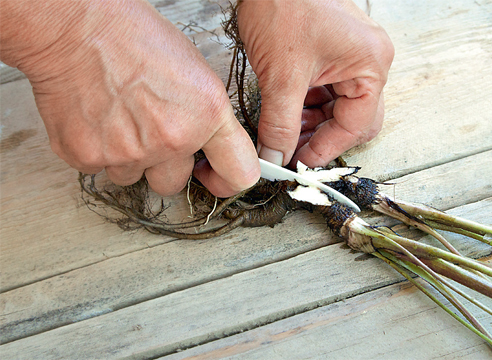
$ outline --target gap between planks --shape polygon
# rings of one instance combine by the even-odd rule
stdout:
[[[438,161],[427,163],[422,166],[418,166],[406,169],[402,173],[396,172],[380,177],[378,180],[383,183],[389,181],[405,176],[411,175],[434,167],[443,165],[451,163],[473,156],[478,155],[492,151],[492,146],[489,146],[482,149],[478,149],[475,151],[471,151],[467,153],[463,153],[451,158],[445,159],[439,159],[443,161]]]

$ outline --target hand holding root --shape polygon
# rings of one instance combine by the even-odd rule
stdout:
[[[287,165],[293,157],[292,165],[299,160],[311,167],[324,166],[348,149],[373,138],[381,128],[384,110],[382,89],[385,84],[394,52],[393,46],[385,31],[353,3],[345,0],[322,1],[302,0],[272,0],[264,1],[244,0],[239,3],[237,18],[239,33],[252,67],[258,78],[262,96],[262,107],[258,130],[258,148],[260,157],[280,165]]]
[[[179,192],[185,185],[194,167],[194,153],[203,148],[208,160],[195,168],[195,175],[217,196],[229,196],[253,185],[259,178],[259,166],[254,146],[246,132],[236,120],[224,86],[192,42],[170,22],[162,16],[145,0],[101,1],[97,0],[33,2],[2,0],[0,11],[10,16],[2,18],[1,32],[2,60],[24,72],[32,84],[37,106],[47,129],[53,151],[75,169],[88,174],[95,174],[106,168],[107,175],[115,184],[129,185],[138,181],[144,173],[151,187],[163,196]]]

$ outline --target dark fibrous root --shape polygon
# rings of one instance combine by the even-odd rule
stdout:
[[[121,186],[111,185],[110,189],[100,189],[96,186],[95,175],[91,175],[79,174],[79,180],[83,194],[89,194],[90,198],[83,197],[86,204],[94,211],[100,205],[114,210],[122,214],[122,217],[113,217],[100,214],[105,217],[107,221],[113,222],[119,225],[124,230],[143,228],[152,233],[160,234],[183,239],[202,239],[214,237],[228,232],[241,225],[242,221],[238,219],[218,228],[204,231],[191,233],[177,230],[178,229],[193,228],[204,224],[206,220],[200,219],[194,222],[173,224],[165,221],[166,219],[164,212],[166,209],[161,199],[161,207],[156,211],[153,210],[149,201],[149,192],[147,180],[143,178],[138,182],[130,186]],[[231,202],[227,198],[225,202]]]
[[[106,188],[101,190],[96,186],[95,175],[79,174],[79,180],[83,193],[88,194],[91,198],[82,197],[87,205],[93,210],[99,205],[103,205],[124,215],[123,217],[115,217],[105,216],[106,220],[116,223],[124,230],[143,228],[152,233],[164,235],[176,238],[193,240],[213,238],[227,233],[240,226],[248,227],[272,226],[281,222],[286,213],[296,208],[296,203],[287,195],[286,190],[293,183],[285,182],[274,183],[262,180],[255,186],[227,199],[221,199],[219,204],[206,216],[189,222],[171,223],[167,222],[164,213],[166,209],[162,201],[160,208],[155,212],[151,207],[149,201],[149,191],[148,184],[145,178],[130,186],[121,186],[111,185],[110,189]],[[214,198],[205,188],[195,182],[191,182],[192,189],[191,193],[194,201],[203,203],[209,206]],[[221,217],[228,220],[225,225],[204,229],[200,228],[211,220]],[[244,201],[254,201],[254,203],[244,203]],[[241,205],[236,201],[242,199]],[[254,194],[247,195],[254,190]]]
[[[360,178],[353,175],[344,177],[336,182],[328,183],[328,185],[345,195],[361,207],[368,210],[370,208],[379,201],[378,194],[379,194],[378,185],[374,180],[367,178]]]
[[[225,211],[224,216],[229,219],[244,218],[241,226],[250,227],[273,226],[281,222],[285,215],[296,208],[296,203],[289,195],[284,192],[278,192],[269,202],[256,208],[248,209],[242,209],[232,208]]]
[[[154,219],[161,215],[165,209],[162,202],[161,207],[155,212],[150,210],[150,205],[148,201],[148,184],[146,179],[142,179],[131,186],[123,187],[112,185],[100,191],[96,185],[95,175],[86,175],[79,172],[79,182],[81,186],[83,200],[90,209],[97,212],[98,205],[103,205],[122,214],[124,217],[112,217],[99,214],[105,217],[107,221],[114,222],[123,229],[128,230],[136,229],[142,226],[138,224],[137,220],[141,218],[148,219]],[[90,198],[84,197],[84,194],[90,195]]]
[[[231,60],[230,70],[226,88],[229,93],[233,78],[235,82],[236,90],[230,97],[233,104],[237,103],[237,108],[236,115],[250,135],[253,141],[256,141],[257,135],[257,126],[259,117],[261,100],[259,87],[255,76],[251,76],[250,81],[247,74],[248,70],[248,61],[246,51],[243,43],[240,37],[237,22],[237,4],[230,4],[230,6],[223,12],[226,18],[221,24],[226,36],[232,42],[227,46],[233,50],[233,56]]]
[[[316,206],[315,209],[318,212],[322,214],[326,221],[328,226],[335,234],[340,235],[341,230],[345,223],[350,219],[357,215],[352,210],[343,204],[335,203],[331,206]]]

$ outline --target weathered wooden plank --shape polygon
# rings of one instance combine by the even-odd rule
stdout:
[[[119,358],[132,355],[151,356],[174,351],[188,343],[200,342],[210,337],[218,337],[242,327],[247,328],[290,314],[300,304],[314,307],[318,305],[318,301],[311,301],[327,296],[333,300],[342,297],[353,291],[358,291],[367,281],[370,260],[364,262],[365,267],[353,262],[355,255],[341,248],[332,259],[324,249],[312,254],[298,257],[175,293],[92,319],[70,325],[1,346],[0,353],[4,358],[10,358],[22,349],[22,354],[32,359],[53,357],[68,358]],[[377,276],[383,286],[395,275],[390,270],[383,267],[382,272],[378,271]],[[354,275],[346,285],[342,283],[341,274],[350,271]],[[304,278],[314,270],[317,278]],[[335,288],[331,287],[331,282],[327,282],[328,278],[333,278]],[[301,285],[303,292],[296,291]],[[71,344],[68,348],[62,344]]]
[[[112,258],[29,285],[9,291],[1,295],[0,341],[6,342],[104,313],[202,283],[294,256],[323,246],[338,240],[324,227],[322,218],[306,213],[298,213],[288,216],[285,222],[272,229],[241,229],[215,240],[195,242],[181,241],[155,246]],[[409,201],[415,198],[432,206],[451,205],[492,195],[488,179],[492,178],[492,151],[412,174],[394,181],[398,184],[395,191],[397,198]],[[468,211],[469,215],[481,222],[491,222],[486,211],[478,208],[473,212]],[[10,254],[11,260],[5,259],[5,263],[13,267],[22,260],[16,247]],[[371,219],[373,223],[381,223],[381,217]],[[14,271],[4,271],[13,277]],[[201,259],[191,263],[190,259]]]
[[[178,27],[182,29],[187,25],[191,25],[191,27],[184,29],[185,34],[192,35],[197,32],[200,32],[204,29],[212,30],[220,26],[222,19],[222,15],[221,8],[226,8],[230,2],[226,0],[211,1],[209,0],[202,1],[192,0],[167,0],[163,1],[157,0],[150,0],[149,2],[164,16]],[[194,24],[198,27],[193,28]]]
[[[141,358],[172,353],[178,349],[195,345],[260,326],[277,320],[339,301],[399,281],[400,277],[382,262],[374,258],[369,258],[363,261],[355,261],[359,256],[338,245],[332,245],[285,260],[172,293],[168,295],[127,307],[120,310],[9,343],[0,347],[0,353],[8,358],[22,349],[23,353],[30,358],[91,358],[96,357],[115,358],[130,356]],[[470,219],[477,217],[492,223],[492,198],[454,210]],[[473,240],[473,247],[484,249],[480,255],[490,254],[490,247],[477,245]],[[456,244],[460,250],[470,250],[469,242],[464,242],[465,249]],[[10,304],[9,312],[15,313],[15,304]],[[463,239],[456,235],[452,239]]]
[[[322,224],[323,220],[316,216],[306,213],[299,216],[289,216],[281,227],[261,229],[242,229],[231,234],[206,241],[177,241],[161,246],[154,246],[111,258],[40,281],[8,291],[0,295],[0,342],[5,342],[117,310],[130,305],[250,269],[288,258],[338,241]],[[299,226],[303,219],[307,225]],[[312,221],[317,222],[320,226],[313,225]],[[13,262],[5,260],[9,265]]]
[[[453,208],[467,203],[474,202],[487,198],[492,190],[491,174],[492,162],[492,151],[487,151],[471,156],[455,161],[436,166],[391,180],[387,186],[381,185],[381,191],[393,198],[408,201],[427,204],[443,210]]]
[[[406,359],[491,359],[491,349],[480,339],[449,316],[416,288],[406,282],[393,285],[320,308],[246,332],[160,358],[168,360],[257,359]],[[492,328],[492,320],[481,313],[481,320]],[[492,300],[488,299],[488,304],[492,306]]]
[[[386,113],[384,127],[379,136],[371,142],[349,151],[347,158],[349,163],[364,166],[363,173],[381,179],[391,178],[452,160],[492,147],[492,103],[490,99],[492,88],[491,56],[492,52],[492,23],[489,18],[492,11],[492,1],[481,1],[459,0],[451,3],[444,1],[383,1],[371,1],[371,16],[385,28],[395,45],[395,57],[385,89],[385,101]]]
[[[467,13],[456,14],[456,8],[465,2],[452,3],[451,10],[417,2],[413,5],[421,7],[423,15],[398,2],[394,4],[373,5],[374,17],[387,28],[391,36],[398,34],[397,54],[387,93],[388,119],[380,139],[351,153],[349,160],[352,164],[364,165],[366,174],[381,173],[380,177],[394,176],[400,169],[404,173],[490,149],[490,81],[481,49],[490,54],[490,41],[484,17],[490,7],[490,2],[475,2]],[[90,265],[99,262],[103,264],[108,257],[116,257],[160,244],[166,240],[141,233],[123,234],[114,226],[102,223],[99,218],[80,206],[74,172],[50,154],[47,139],[31,100],[24,102],[20,99],[5,103],[5,91],[2,95],[2,203],[1,246],[2,288],[10,289],[82,267],[94,268]],[[284,249],[280,246],[282,234],[287,234],[306,220],[302,220],[281,230],[260,230],[247,236],[230,238],[225,250],[220,250],[220,244],[209,251],[226,251],[211,259],[219,269],[221,258],[237,256],[236,269],[251,261],[246,255],[247,246],[235,253],[236,243],[246,238],[255,243],[251,250],[255,253],[261,252],[262,261]],[[442,182],[426,182],[424,191],[415,192],[417,199],[428,197],[440,207],[448,208],[479,199],[481,190],[490,191],[489,175],[478,173],[479,184],[471,192],[455,187],[456,194],[462,194],[463,198],[449,194],[441,200],[439,191],[433,191]],[[156,288],[162,292],[179,290],[178,281],[165,289],[148,279],[163,270],[157,264],[151,275],[131,280],[133,284],[119,294],[131,294],[118,304],[125,306],[153,294]],[[26,308],[40,306],[42,314],[50,305],[49,284],[66,284],[61,276],[55,278],[37,293],[28,294],[23,304]],[[63,321],[97,315],[96,309],[108,310],[100,303],[69,314]],[[69,307],[81,299],[78,294],[71,299],[63,298],[54,308]],[[210,47],[208,51],[209,60],[226,59],[218,48]],[[272,233],[279,236],[263,248],[257,244]],[[458,52],[448,57],[445,48],[447,40]],[[127,275],[121,279],[131,279],[131,267],[128,263],[122,272]],[[437,142],[424,152],[420,152],[429,138]],[[411,28],[403,19],[407,16],[413,17],[417,24]],[[405,191],[398,184],[395,194],[403,199]],[[85,299],[98,292],[89,286]],[[424,24],[426,17],[435,26],[434,31]],[[468,28],[471,39],[466,47],[464,38]],[[477,73],[464,72],[465,65],[473,67]],[[179,252],[184,260],[189,254],[182,247]],[[159,253],[155,253],[151,264],[159,262]],[[145,258],[134,257],[135,264],[145,262]],[[404,28],[411,30],[408,38],[403,38]],[[114,271],[109,278],[115,279],[122,275]],[[24,92],[16,95],[25,96],[31,92],[26,86]],[[190,274],[186,281],[196,280],[196,274]],[[118,291],[117,282],[107,292]],[[15,118],[5,114],[12,110],[17,113]],[[460,173],[464,176],[475,173],[467,170]],[[90,283],[93,273],[89,273],[85,280]],[[453,21],[449,25],[444,23],[447,16]],[[484,156],[490,165],[490,151]],[[154,288],[147,292],[147,280]],[[445,26],[442,34],[436,31],[439,27]],[[200,265],[196,264],[196,272],[200,272]],[[393,15],[398,21],[389,22]],[[285,246],[296,246],[294,241]],[[138,269],[140,276],[145,267]],[[204,259],[195,255],[191,259]],[[476,7],[481,4],[479,15]],[[269,254],[269,246],[275,249]],[[74,279],[72,288],[78,285]],[[412,189],[407,194],[412,198]],[[415,113],[422,117],[415,119]]]

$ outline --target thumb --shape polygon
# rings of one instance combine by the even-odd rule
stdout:
[[[248,134],[234,116],[231,106],[228,116],[229,121],[225,121],[224,123],[202,148],[207,158],[207,161],[201,161],[195,165],[194,174],[209,191],[216,196],[221,197],[228,197],[238,193],[243,190],[252,186],[257,182],[260,176],[260,169],[254,146]]]
[[[281,166],[287,165],[290,161],[295,151],[301,131],[301,119],[304,100],[306,96],[308,88],[308,83],[301,79],[282,81],[279,82],[277,77],[272,77],[270,82],[262,83],[260,78],[259,84],[262,96],[261,112],[258,127],[258,156],[263,159]]]

